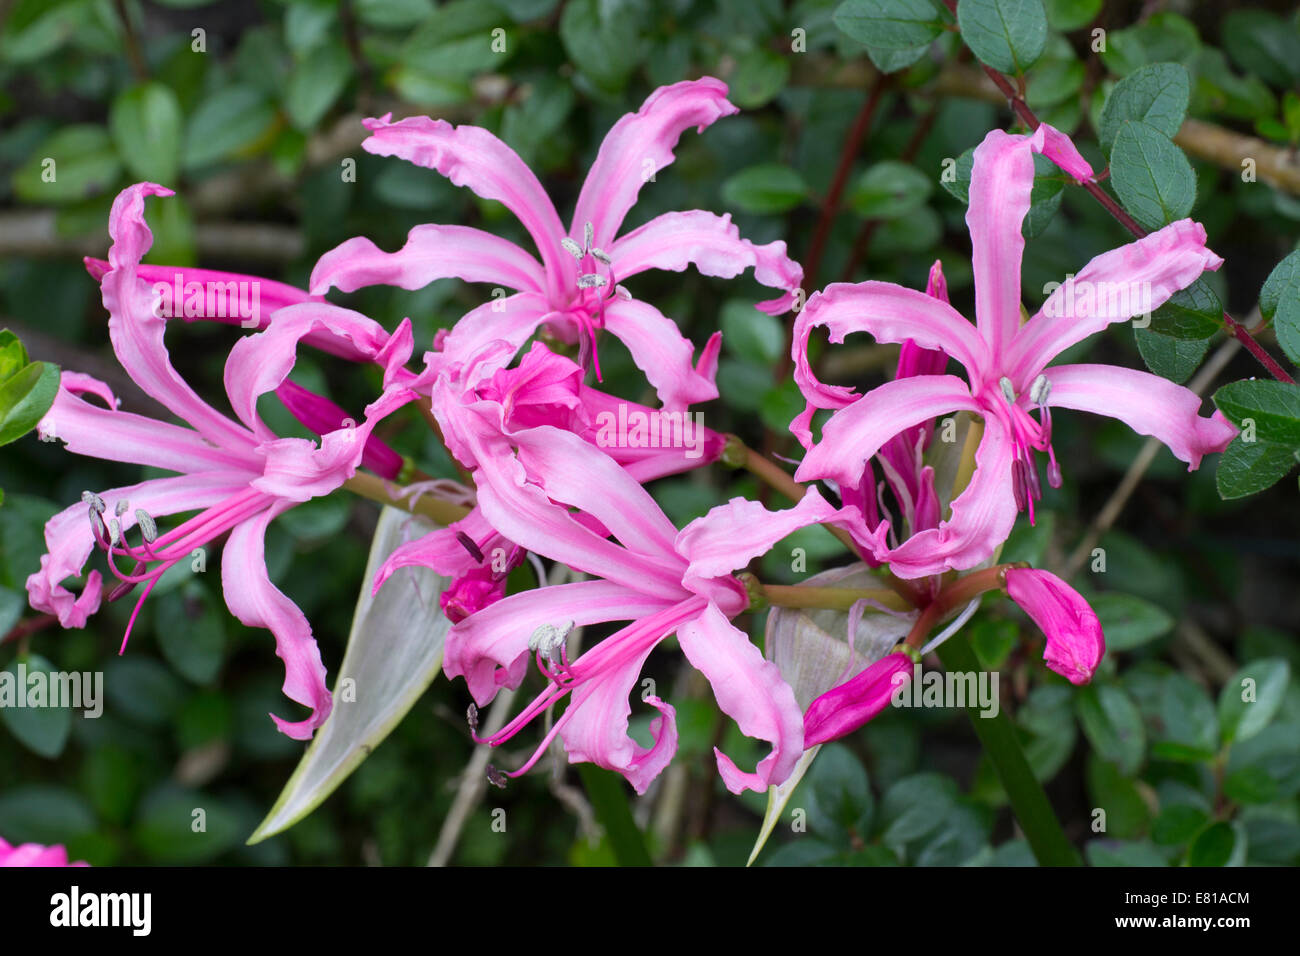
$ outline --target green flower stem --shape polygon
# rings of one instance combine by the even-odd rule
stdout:
[[[913,606],[891,589],[858,589],[764,584],[761,589],[769,605],[790,608],[810,608],[848,611],[859,599],[868,599],[879,603],[893,610],[904,611],[913,610]]]
[[[603,828],[619,866],[651,866],[652,862],[641,833],[634,820],[623,782],[618,776],[591,763],[583,762],[576,765],[585,790],[598,820]]]
[[[427,495],[422,495],[413,500],[399,497],[401,486],[367,473],[359,472],[346,481],[343,487],[363,497],[426,517],[441,525],[445,526],[466,516],[469,512],[467,508]]]
[[[999,710],[995,717],[980,717],[978,704],[966,707],[975,731],[992,762],[1010,801],[1014,813],[1039,864],[1043,866],[1081,866],[1079,854],[1067,838],[1043,789],[1026,760],[1013,723],[1004,711]],[[974,672],[981,668],[964,635],[959,634],[943,643],[936,651],[947,671]]]

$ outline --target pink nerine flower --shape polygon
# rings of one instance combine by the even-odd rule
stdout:
[[[22,844],[15,846],[8,843],[0,836],[0,868],[15,867],[88,867],[86,862],[69,862],[66,849],[62,846],[52,846],[48,847],[32,843]]]
[[[757,246],[741,238],[729,217],[698,210],[666,213],[619,237],[617,233],[643,185],[673,160],[673,151],[683,131],[693,126],[701,131],[720,117],[736,113],[720,80],[704,78],[656,89],[637,112],[620,118],[606,137],[580,193],[570,228],[566,230],[541,184],[516,153],[486,129],[415,117],[393,122],[387,117],[365,121],[372,133],[362,148],[379,155],[396,156],[436,171],[487,199],[500,201],[516,215],[533,240],[542,260],[503,238],[466,226],[421,225],[413,228],[403,249],[387,254],[363,236],[347,241],[321,258],[311,278],[311,292],[322,295],[333,286],[346,292],[377,283],[415,290],[437,279],[452,277],[517,290],[511,298],[495,298],[462,318],[440,344],[449,362],[465,358],[495,339],[519,348],[543,323],[564,342],[578,342],[582,353],[599,372],[595,333],[603,328],[623,342],[666,406],[674,408],[718,397],[714,380],[721,335],[714,334],[693,366],[693,345],[681,335],[675,322],[622,290],[619,283],[649,269],[682,271],[692,263],[705,275],[731,278],[752,267],[757,281],[783,294],[758,308],[776,315],[790,308],[803,271],[787,257],[784,241]]]
[[[764,789],[785,779],[803,751],[802,716],[791,689],[745,634],[729,622],[749,604],[744,586],[731,573],[784,537],[807,524],[856,518],[854,509],[833,509],[814,490],[788,512],[770,512],[757,503],[734,499],[678,532],[639,483],[614,460],[573,433],[545,425],[505,435],[488,423],[464,432],[477,462],[478,504],[488,525],[517,545],[592,576],[593,580],[543,587],[504,598],[454,625],[447,639],[443,668],[449,676],[463,676],[476,703],[486,705],[502,686],[518,687],[533,657],[551,685],[487,742],[503,744],[552,704],[571,698],[537,750],[514,774],[526,772],[558,735],[573,761],[589,761],[621,773],[642,793],[676,751],[674,707],[652,694],[643,699],[660,712],[650,726],[655,743],[646,748],[628,735],[629,696],[651,651],[674,631],[688,660],[709,679],[720,706],[748,736],[770,741],[773,749],[750,773],[716,750],[719,771],[730,790]],[[618,621],[631,622],[570,661],[565,640],[569,628]]]
[[[1035,453],[1048,453],[1048,483],[1059,486],[1060,470],[1051,447],[1051,407],[1073,408],[1119,418],[1139,433],[1157,437],[1193,469],[1205,454],[1223,450],[1236,432],[1223,416],[1200,417],[1201,399],[1187,389],[1149,373],[1105,365],[1047,366],[1059,353],[1109,325],[1156,308],[1222,260],[1205,247],[1205,229],[1190,220],[1177,221],[1144,238],[1098,256],[1049,296],[1041,311],[1021,327],[1019,278],[1024,241],[1021,230],[1033,182],[1033,153],[1044,152],[1078,180],[1092,173],[1063,135],[1042,126],[1035,134],[1018,136],[993,130],[975,151],[967,219],[972,238],[976,318],[974,327],[942,299],[888,283],[835,284],[812,296],[795,324],[795,377],[809,405],[790,428],[810,450],[796,473],[797,480],[833,479],[840,487],[859,488],[869,459],[898,433],[956,410],[982,415],[984,425],[972,481],[952,503],[950,517],[890,548],[875,534],[874,555],[902,577],[912,578],[980,565],[1006,539],[1019,510],[1032,510],[1041,488]],[[922,374],[893,380],[860,397],[847,387],[824,385],[814,377],[806,353],[809,335],[814,327],[827,326],[832,342],[842,342],[849,332],[867,331],[882,343],[914,342],[918,348],[943,350],[965,368],[967,380],[944,374]],[[835,409],[815,447],[810,434],[811,416],[817,408]]]
[[[269,581],[264,556],[264,533],[273,519],[296,504],[333,491],[356,472],[374,425],[415,395],[395,383],[365,410],[363,422],[329,431],[319,442],[276,436],[256,414],[257,397],[281,386],[293,367],[298,342],[310,335],[332,337],[385,368],[386,384],[402,377],[413,345],[408,322],[392,336],[370,319],[326,303],[306,302],[281,308],[271,328],[240,340],[231,351],[225,372],[225,388],[238,421],[221,414],[197,396],[171,365],[152,283],[139,274],[139,261],[153,241],[143,215],[146,196],[172,194],[163,187],[145,182],[125,189],[115,200],[108,227],[113,241],[101,287],[115,354],[136,385],[192,428],[120,411],[108,387],[86,376],[66,372],[53,405],[39,426],[42,433],[62,440],[70,452],[165,469],[179,474],[92,494],[49,520],[44,531],[48,552],[26,583],[32,607],[55,614],[64,627],[82,627],[101,602],[102,583],[99,571],[91,571],[79,596],[64,588],[66,578],[79,576],[93,548],[102,547],[121,582],[109,595],[110,601],[140,588],[127,636],[143,602],[163,572],[228,531],[222,557],[222,585],[229,610],[246,625],[270,629],[286,669],[284,694],[314,711],[310,717],[295,723],[272,716],[282,733],[304,740],[327,718],[331,704],[320,654],[304,614]],[[199,512],[171,530],[159,534],[156,516]],[[137,527],[142,543],[130,546],[126,536]],[[83,399],[88,392],[99,396],[108,408]]]
[[[1098,617],[1086,600],[1060,578],[1046,571],[1032,569],[1010,568],[1006,573],[1007,593],[1043,631],[1047,638],[1044,658],[1050,668],[1077,685],[1089,682],[1105,651],[1103,631]]]

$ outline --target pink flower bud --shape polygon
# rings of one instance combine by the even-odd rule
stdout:
[[[285,406],[302,425],[317,435],[321,435],[343,428],[348,420],[347,412],[332,401],[286,379],[276,390],[277,395]],[[383,441],[371,435],[366,439],[361,464],[379,476],[391,480],[396,479],[401,470],[403,462],[401,456]]]
[[[859,728],[879,714],[888,704],[896,688],[904,682],[911,679],[914,663],[910,655],[903,653],[893,653],[874,663],[851,679],[816,698],[809,706],[804,716],[805,749],[836,739]]]
[[[1010,596],[1044,632],[1047,638],[1044,659],[1049,667],[1077,685],[1089,682],[1105,651],[1103,631],[1098,617],[1083,597],[1057,576],[1042,570],[1013,568],[1006,572],[1007,591]]]

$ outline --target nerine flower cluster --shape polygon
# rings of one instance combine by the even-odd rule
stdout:
[[[924,291],[877,281],[833,285],[812,294],[794,316],[793,375],[808,405],[790,426],[804,453],[795,475],[809,490],[786,511],[736,497],[679,530],[663,513],[644,483],[718,461],[727,439],[705,428],[693,446],[601,441],[601,429],[623,402],[602,391],[601,342],[608,335],[622,341],[660,404],[635,411],[690,423],[689,408],[715,398],[721,332],[692,343],[671,316],[637,296],[641,272],[688,269],[727,280],[749,272],[774,294],[756,308],[780,316],[802,302],[802,271],[781,241],[760,245],[743,238],[729,216],[698,210],[665,213],[630,231],[623,221],[654,174],[671,163],[680,137],[736,113],[722,81],[706,78],[661,88],[609,130],[566,225],[538,179],[515,152],[488,130],[423,118],[367,120],[366,151],[423,167],[508,208],[533,240],[529,249],[469,225],[422,224],[391,254],[358,236],[321,257],[305,289],[243,275],[141,263],[152,242],[144,200],[172,192],[146,182],[124,189],[111,210],[109,259],[86,261],[101,287],[114,352],[134,382],[180,421],[162,421],[121,410],[105,383],[68,371],[42,427],[75,454],[151,466],[175,475],[87,493],[47,523],[40,569],[26,582],[32,606],[79,628],[109,600],[132,600],[137,612],[162,574],[220,536],[223,596],[234,617],[271,635],[285,672],[283,691],[305,714],[272,717],[285,735],[306,740],[331,714],[326,670],[306,615],[269,579],[264,551],[267,526],[295,505],[337,490],[361,469],[395,480],[403,459],[374,434],[377,424],[412,402],[426,403],[450,452],[473,483],[467,517],[396,549],[370,586],[405,587],[399,568],[422,565],[451,580],[439,600],[452,623],[443,664],[481,707],[537,669],[543,688],[487,741],[497,745],[527,734],[531,756],[509,776],[528,771],[558,737],[569,758],[616,770],[642,793],[672,759],[678,738],[673,701],[649,693],[652,740],[642,744],[628,733],[631,702],[649,654],[671,635],[741,732],[764,743],[766,754],[751,768],[717,750],[717,768],[729,790],[763,790],[786,779],[806,749],[854,730],[885,707],[895,678],[911,671],[914,648],[859,660],[804,707],[784,675],[734,622],[752,603],[739,571],[797,529],[820,522],[843,530],[866,566],[887,568],[931,597],[947,577],[990,566],[1022,512],[1031,521],[1045,481],[1057,487],[1070,466],[1053,451],[1052,416],[1062,410],[1108,415],[1160,440],[1192,469],[1236,433],[1220,415],[1204,417],[1194,393],[1148,373],[1107,365],[1051,364],[1064,350],[1133,313],[1112,298],[1072,294],[1080,284],[1143,284],[1147,310],[1220,265],[1200,225],[1187,219],[1094,258],[1023,322],[1019,279],[1036,153],[1081,182],[1093,172],[1065,136],[1045,125],[1029,136],[992,130],[975,152],[968,215],[975,289],[974,322],[951,307],[939,262]],[[155,284],[177,281],[258,282],[262,307],[257,328],[230,350],[224,383],[234,417],[208,405],[170,364]],[[1071,586],[1044,570],[1009,568],[1004,588],[1046,634],[1045,664],[1076,684],[1089,681],[1105,649],[1098,617]],[[471,310],[420,353],[408,319],[392,330],[325,297],[379,284],[414,289],[448,277],[514,291]],[[818,381],[807,347],[818,327],[836,344],[855,331],[902,347],[894,379],[866,393]],[[383,379],[358,421],[290,379],[301,345],[379,367]],[[963,484],[938,463],[937,422],[962,411],[978,444]],[[506,596],[506,572],[528,559],[544,559],[580,572],[570,581]],[[278,436],[258,415],[258,398],[272,391],[320,440]],[[571,655],[572,628],[617,624],[607,636]]]

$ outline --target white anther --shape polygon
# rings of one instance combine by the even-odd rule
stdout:
[[[1040,374],[1033,382],[1030,389],[1030,399],[1033,404],[1039,406],[1045,405],[1051,390],[1051,383],[1044,374]]]
[[[591,249],[594,239],[594,226],[589,220],[584,226],[584,249],[589,251]]]
[[[999,380],[1000,388],[1008,404],[1015,404],[1016,397],[1012,383],[1008,377],[1004,376]]]
[[[531,636],[528,643],[529,650],[534,653],[539,653],[554,662],[557,658],[559,649],[564,645],[568,635],[574,628],[574,622],[570,621],[557,627],[551,624],[543,624],[536,629]]]
[[[151,543],[156,540],[158,535],[156,523],[152,517],[148,513],[141,509],[135,509],[135,516],[142,535],[145,541]]]
[[[129,500],[125,499],[120,499],[116,502],[115,509],[115,515],[120,518],[123,515],[130,509]]]
[[[89,505],[93,510],[99,514],[103,514],[106,510],[106,505],[102,498],[96,494],[88,490],[83,492],[82,497],[83,502]]]
[[[570,238],[565,237],[560,240],[562,247],[572,255],[575,259],[580,261],[583,257],[583,252],[582,248],[577,242]]]
[[[612,258],[605,252],[598,248],[592,248],[590,251],[592,256],[600,262],[607,266],[612,266]]]
[[[577,286],[581,289],[597,288],[607,285],[607,279],[597,274],[592,273],[580,275],[577,280]]]

